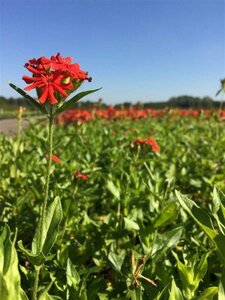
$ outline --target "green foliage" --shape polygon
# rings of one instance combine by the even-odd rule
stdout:
[[[177,286],[175,280],[173,279],[172,281],[171,288],[169,296],[169,300],[182,300],[184,299],[182,294],[180,290]]]
[[[64,299],[68,300],[81,299],[99,300],[126,299],[161,300],[176,299],[215,300],[224,296],[224,276],[223,272],[224,252],[224,190],[225,158],[224,154],[225,134],[224,124],[216,119],[208,119],[203,116],[198,119],[172,119],[167,116],[163,118],[142,119],[138,122],[130,120],[96,120],[90,123],[56,126],[53,153],[61,158],[61,163],[52,162],[49,199],[45,223],[45,234],[41,236],[38,222],[41,209],[43,190],[45,179],[43,175],[46,168],[46,149],[47,131],[45,121],[33,123],[24,131],[20,138],[0,136],[0,170],[1,174],[0,193],[0,225],[9,224],[13,234],[18,230],[19,247],[17,251],[19,260],[19,269],[13,271],[14,277],[19,274],[22,288],[31,300],[34,278],[34,269],[33,264],[37,266],[45,262],[45,267],[40,270],[38,299]],[[149,147],[136,147],[132,142],[138,137],[146,137],[152,135],[162,150],[157,154]],[[83,181],[74,177],[75,172],[82,172],[88,176],[88,180]],[[220,188],[213,191],[214,184]],[[1,246],[1,261],[3,251]]]
[[[220,199],[216,190],[214,190],[214,209],[212,213],[218,225],[218,229],[215,229],[212,218],[193,201],[178,192],[176,192],[179,201],[181,205],[193,218],[204,231],[212,241],[215,245],[219,253],[221,259],[221,263],[225,264],[225,236],[224,232],[225,218],[225,208],[220,200]],[[220,210],[221,214],[218,214]]]
[[[223,204],[225,199],[224,195],[220,192],[222,198],[223,196],[223,202],[220,197],[219,192],[216,188],[214,188],[213,197],[213,204],[211,213],[212,217],[209,215],[191,200],[187,197],[177,192],[176,193],[179,201],[181,205],[192,217],[203,230],[211,240],[214,244],[217,250],[222,264],[225,265],[225,233],[224,229],[225,223],[225,208]],[[218,299],[225,299],[225,283],[224,270],[220,280],[219,286]],[[203,275],[206,271],[206,265],[203,269],[201,266],[197,266],[200,273],[204,270]],[[213,219],[216,221],[217,229],[213,224]],[[183,274],[188,274],[187,270],[184,270]]]
[[[204,277],[206,273],[208,265],[207,262],[207,254],[204,254],[199,261],[199,258],[197,254],[192,256],[193,257],[188,257],[185,264],[180,261],[177,254],[174,253],[177,263],[179,276],[181,280],[183,287],[185,299],[193,299],[195,295],[195,291],[196,291],[198,287],[200,282]]]
[[[6,224],[0,236],[0,291],[1,299],[8,300],[13,300],[11,299],[20,300],[27,300],[26,295],[22,289],[20,283],[20,276],[18,266],[18,260],[17,253],[15,247],[14,242],[11,241],[11,233],[9,228]]]

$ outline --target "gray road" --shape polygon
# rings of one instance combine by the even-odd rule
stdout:
[[[17,133],[18,127],[18,123],[17,119],[6,119],[4,120],[0,120],[0,133],[2,133],[8,136],[10,136],[16,133]],[[27,126],[28,122],[28,121],[24,119],[22,123],[22,126]]]

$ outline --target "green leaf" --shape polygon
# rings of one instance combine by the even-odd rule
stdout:
[[[213,238],[218,234],[215,230],[211,219],[209,215],[204,211],[193,201],[184,195],[183,195],[177,191],[176,190],[176,195],[180,204],[194,219],[207,233],[211,238]]]
[[[204,211],[194,202],[187,197],[176,191],[176,195],[180,204],[192,217],[197,223],[204,231],[212,241],[215,245],[219,253],[219,256],[223,264],[225,264],[225,236],[221,234],[218,233],[214,228],[210,216]]]
[[[156,236],[153,247],[147,251],[147,258],[154,257],[154,262],[158,261],[162,259],[162,255],[171,248],[175,246],[179,241],[182,235],[183,231],[183,227],[181,226],[174,228],[166,232]]]
[[[61,203],[59,197],[56,197],[54,201],[48,206],[44,222],[44,226],[43,233],[41,231],[41,227],[39,223],[35,233],[34,238],[32,244],[32,250],[25,249],[21,240],[17,243],[22,252],[26,255],[33,265],[41,266],[46,260],[53,258],[52,256],[48,256],[57,238],[59,225],[62,219],[62,210]]]
[[[64,300],[60,297],[58,296],[48,295],[50,294],[46,291],[42,292],[38,298],[38,300]]]
[[[201,258],[198,264],[197,262],[194,267],[194,280],[196,283],[196,285],[199,285],[200,282],[204,277],[207,271],[208,265],[207,259],[209,254],[210,253],[204,253],[201,257]]]
[[[218,300],[225,300],[225,269],[224,267],[222,274],[221,279],[220,277],[219,287],[218,296]]]
[[[106,293],[99,293],[97,294],[100,300],[108,300],[108,294]]]
[[[120,273],[121,273],[122,263],[123,265],[124,260],[124,256],[118,255],[116,253],[112,252],[110,252],[108,256],[109,261],[110,261],[116,270]]]
[[[44,221],[44,225],[43,232],[41,232],[41,225],[39,224],[34,237],[32,244],[32,253],[35,254],[43,252],[44,255],[47,256],[51,250],[57,238],[59,226],[61,222],[62,218],[62,210],[61,203],[59,197],[56,197],[53,202],[49,205],[47,209],[46,214]]]
[[[29,299],[23,290],[21,288],[20,293],[21,300],[29,300]]]
[[[172,281],[171,288],[169,296],[169,300],[182,300],[184,299],[180,290],[177,286],[175,280],[173,279]]]
[[[42,113],[47,114],[48,114],[48,113],[44,105],[40,104],[40,103],[30,96],[25,92],[21,89],[13,84],[14,83],[9,82],[9,85],[22,96],[27,99],[30,103],[40,110]]]
[[[43,264],[47,259],[47,258],[42,252],[36,253],[38,254],[33,254],[31,250],[26,249],[23,245],[22,241],[20,241],[22,240],[18,241],[18,246],[23,253],[29,260],[33,265],[39,266]]]
[[[106,185],[107,188],[115,197],[116,198],[119,200],[120,200],[120,192],[117,187],[116,187],[112,181],[108,181]]]
[[[140,228],[138,224],[139,223],[137,223],[134,221],[126,217],[124,217],[124,226],[126,230],[131,231],[138,231]]]
[[[212,300],[214,297],[218,292],[218,287],[210,287],[206,289],[206,291],[205,289],[201,295],[193,299],[196,300]]]
[[[53,116],[55,116],[61,113],[70,108],[77,102],[82,98],[87,95],[97,91],[101,89],[101,88],[93,90],[92,90],[81,92],[76,95],[70,99],[64,102],[62,106],[61,106],[54,112]]]
[[[217,97],[222,91],[222,89],[219,89],[216,94]]]
[[[75,267],[72,263],[70,259],[68,259],[67,262],[67,268],[66,272],[67,280],[67,284],[70,286],[74,286],[72,287],[76,290],[78,290],[80,281],[80,276]]]
[[[26,299],[25,294],[22,290],[20,284],[20,276],[18,268],[18,259],[16,250],[11,240],[11,233],[9,228],[6,224],[0,236],[0,293],[1,299],[8,300],[21,300]],[[23,298],[21,297],[23,292]]]
[[[172,221],[176,218],[177,214],[177,207],[175,203],[168,203],[163,209],[160,215],[156,220],[154,223],[154,228],[157,228],[167,224],[168,222]]]
[[[49,286],[47,286],[41,291],[39,295],[38,300],[64,300],[61,297],[53,295],[49,295],[49,293],[48,293],[53,283],[53,281],[52,281],[47,285]]]
[[[216,187],[214,187],[213,192],[212,205],[213,203],[212,212],[213,215],[217,213],[220,207],[221,203],[218,190]]]
[[[49,295],[48,292],[43,292],[43,294],[42,292],[38,298],[38,300],[52,300],[55,298],[51,298],[53,297]]]
[[[222,203],[221,198],[224,198],[224,194],[217,188],[215,186],[213,191],[212,208],[212,214],[217,223],[219,229],[221,234],[225,235],[225,208]]]
[[[192,266],[188,266],[182,263],[179,259],[177,254],[175,253],[173,253],[174,257],[176,258],[179,275],[180,278],[182,282],[183,288],[184,286],[185,293],[190,294],[192,294],[195,289],[196,289],[198,285],[195,284],[194,279],[194,269]]]
[[[169,287],[169,284],[167,284],[157,295],[156,299],[154,300],[159,300],[163,299],[162,296],[163,298],[165,294]]]

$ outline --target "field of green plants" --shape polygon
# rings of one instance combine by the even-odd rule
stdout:
[[[0,170],[1,174],[0,191],[0,224],[2,232],[0,238],[0,300],[20,300],[31,299],[46,300],[60,299],[67,300],[111,300],[116,299],[149,300],[190,300],[225,299],[225,273],[223,269],[225,262],[225,134],[224,119],[216,114],[180,115],[167,113],[156,117],[148,116],[139,120],[132,118],[103,118],[97,117],[87,122],[58,122],[54,126],[54,135],[47,211],[46,216],[46,234],[41,253],[37,251],[39,237],[35,233],[41,222],[40,217],[44,194],[46,168],[48,163],[48,132],[47,121],[41,120],[34,122],[13,137],[0,136]]]

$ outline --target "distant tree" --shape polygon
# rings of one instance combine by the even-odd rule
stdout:
[[[212,99],[209,97],[204,97],[202,98],[184,95],[181,96],[169,98],[168,104],[170,107],[185,108],[183,109],[194,108],[203,108],[207,109],[217,107],[217,103]]]
[[[121,104],[116,104],[114,107],[117,109],[127,109],[133,107],[137,109],[149,108],[152,109],[162,109],[167,107],[172,108],[192,109],[190,108],[199,109],[206,109],[219,108],[221,103],[220,101],[215,101],[211,98],[207,96],[203,97],[203,98],[186,95],[182,95],[177,97],[171,97],[168,101],[154,102],[144,102],[138,101],[137,103],[125,102]],[[0,96],[0,108],[7,110],[14,110],[21,106],[25,107],[29,110],[33,110],[35,109],[26,99],[22,98],[12,98],[14,97],[7,98],[3,96]],[[73,108],[86,109],[90,109],[98,107],[102,109],[106,108],[109,106],[101,101],[104,100],[94,102],[89,100],[78,102],[74,104]]]

